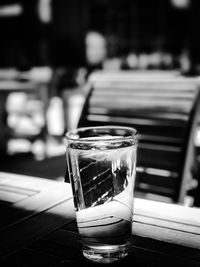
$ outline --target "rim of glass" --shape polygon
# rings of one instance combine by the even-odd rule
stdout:
[[[133,139],[135,140],[137,135],[137,130],[134,128],[126,126],[119,126],[108,125],[104,126],[99,126],[81,127],[71,130],[70,130],[67,132],[66,132],[65,136],[68,140],[78,142],[86,142],[84,143],[93,142],[102,142],[102,139],[97,138],[93,137],[88,137],[87,139],[83,138],[79,138],[79,133],[86,131],[93,130],[103,130],[108,129],[115,130],[119,129],[120,130],[124,130],[130,133],[126,136],[118,136],[115,138],[110,138],[110,136],[103,139],[105,142],[126,140]]]

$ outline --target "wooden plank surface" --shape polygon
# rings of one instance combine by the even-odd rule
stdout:
[[[8,255],[13,253],[21,248],[30,244],[41,237],[58,228],[69,221],[75,218],[74,217],[73,207],[69,201],[64,201],[62,202],[58,202],[56,205],[49,209],[45,210],[45,212],[40,212],[32,216],[25,220],[16,223],[11,225],[5,229],[0,230],[0,257],[4,257]]]
[[[162,72],[150,71],[149,70],[144,72],[130,71],[125,71],[121,70],[117,71],[116,70],[107,72],[108,71],[103,71],[99,70],[101,71],[96,71],[91,74],[89,78],[91,83],[95,83],[95,86],[98,86],[98,83],[101,87],[104,82],[106,83],[104,84],[110,84],[108,85],[114,84],[116,85],[122,82],[127,84],[133,81],[138,82],[141,84],[141,80],[144,84],[147,83],[152,84],[155,89],[155,85],[159,86],[161,82],[166,84],[166,88],[168,85],[172,85],[172,87],[174,83],[169,81],[173,79],[175,79],[177,83],[182,84],[182,88],[184,88],[188,91],[188,86],[189,84],[191,88],[195,88],[193,86],[194,82],[200,82],[199,77],[190,77],[182,76],[180,73],[170,72],[167,73],[166,71]],[[122,78],[119,74],[123,73],[123,77]]]
[[[12,204],[13,208],[19,208],[29,209],[33,212],[31,216],[25,217],[12,223],[6,227],[0,228],[0,264],[10,264],[15,263],[15,266],[41,266],[38,264],[43,264],[43,266],[69,266],[76,263],[85,266],[92,266],[82,257],[80,249],[79,238],[76,226],[75,216],[70,184],[59,182],[55,182],[38,178],[25,176],[0,173],[1,181],[8,185],[10,180],[12,186],[19,181],[19,185],[26,184],[26,188],[30,190],[37,190],[43,195],[43,199],[38,197],[37,194],[31,195],[25,199],[17,201]],[[128,263],[134,266],[168,266],[176,263],[182,266],[200,266],[200,211],[196,208],[191,208],[179,205],[163,203],[150,200],[135,198],[132,232],[133,236],[133,240],[131,254],[127,259],[115,265],[120,266]],[[52,198],[55,193],[56,196],[52,202]],[[57,186],[60,190],[54,191]],[[4,216],[0,218],[3,220]]]
[[[71,191],[61,182],[57,182],[50,180],[22,175],[0,172],[0,209],[4,211],[0,213],[0,227],[3,228],[3,227],[8,228],[10,224],[14,224],[15,223],[26,219],[38,213],[50,208],[56,204],[61,202],[65,200],[71,196]]]

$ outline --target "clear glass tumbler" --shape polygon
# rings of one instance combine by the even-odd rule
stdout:
[[[78,228],[80,235],[83,255],[90,260],[100,263],[111,263],[127,256],[131,243],[132,225],[134,190],[136,166],[137,146],[137,133],[135,129],[127,127],[115,126],[92,127],[80,128],[67,132],[65,137],[66,145],[66,156],[69,175],[73,193],[75,210]]]

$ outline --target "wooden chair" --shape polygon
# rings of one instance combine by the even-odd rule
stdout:
[[[194,152],[194,131],[199,110],[199,88],[198,79],[181,77],[176,73],[136,73],[127,71],[109,72],[102,71],[94,73],[89,77],[87,87],[88,91],[87,96],[78,125],[78,127],[104,125],[122,125],[137,128],[139,140],[138,149],[137,172],[135,190],[136,196],[159,200],[165,202],[184,203],[190,184]]]

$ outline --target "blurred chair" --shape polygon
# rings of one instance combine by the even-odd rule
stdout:
[[[185,204],[187,194],[187,190],[191,189],[192,180],[191,176],[194,160],[194,132],[196,125],[200,107],[199,103],[199,88],[198,79],[181,77],[178,72],[134,72],[128,71],[108,72],[100,71],[92,74],[88,80],[88,93],[78,126],[117,125],[122,125],[134,127],[138,130],[139,136],[137,170],[135,190],[136,196],[167,202]]]

